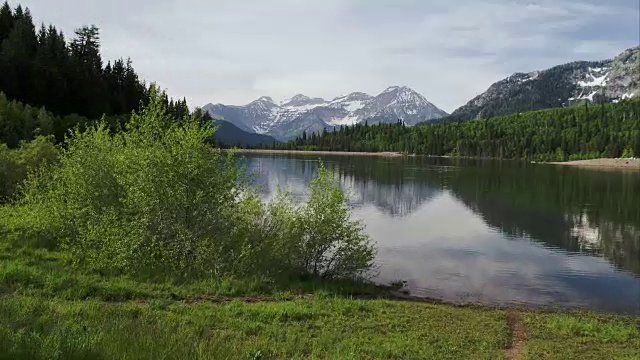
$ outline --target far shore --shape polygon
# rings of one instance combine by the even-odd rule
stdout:
[[[360,152],[338,151],[314,151],[292,150],[256,149],[239,149],[227,149],[242,154],[286,154],[309,155],[327,155],[350,156],[367,156],[390,157],[417,156],[413,154],[405,154],[398,152]],[[562,162],[538,162],[538,164],[544,164],[559,165],[579,167],[587,167],[597,169],[619,169],[640,170],[640,158],[601,158],[599,159],[581,160]],[[450,156],[445,156],[423,155],[428,157],[447,158],[457,158]],[[459,157],[469,159],[492,159],[490,158],[463,157]]]
[[[573,166],[581,167],[600,168],[623,169],[640,170],[640,158],[602,158],[600,159],[582,160],[563,162],[547,162],[546,164]]]
[[[290,154],[313,155],[333,155],[356,156],[369,156],[392,157],[396,157],[405,156],[404,154],[397,152],[359,152],[337,151],[313,151],[291,150],[283,150],[261,149],[234,149],[232,150],[238,153],[244,153],[267,154]]]

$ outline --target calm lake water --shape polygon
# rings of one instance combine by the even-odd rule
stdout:
[[[309,180],[316,174],[320,160],[334,172],[349,195],[354,217],[363,220],[367,231],[378,246],[375,280],[382,283],[406,279],[413,295],[438,298],[458,302],[472,301],[493,304],[522,304],[538,306],[575,306],[602,310],[640,313],[640,172],[595,170],[507,161],[469,160],[414,157],[391,158],[355,156],[245,155],[250,170],[256,174],[256,181],[263,190],[265,198],[271,197],[279,186],[287,189],[300,199],[307,197]]]

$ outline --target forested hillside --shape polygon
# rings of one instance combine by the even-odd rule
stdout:
[[[120,115],[128,115],[148,99],[149,87],[139,79],[130,60],[120,59],[105,63],[101,57],[99,29],[94,26],[85,26],[77,29],[72,39],[66,39],[63,33],[54,27],[42,25],[36,28],[29,10],[19,5],[13,10],[6,1],[0,8],[0,92],[5,94],[0,96],[0,143],[5,143],[10,147],[16,147],[20,140],[34,139],[36,128],[43,135],[53,134],[57,140],[61,141],[66,131],[72,127],[107,115],[111,124],[123,124],[125,117]],[[185,100],[174,101],[163,94],[168,112],[178,118],[184,117],[189,111]]]
[[[302,136],[293,141],[278,146],[284,149],[349,151],[393,151],[429,155],[446,155],[516,159],[549,160],[566,160],[605,157],[626,157],[640,154],[640,100],[635,99],[614,103],[542,110],[473,121],[407,127],[400,122],[393,124],[343,126],[334,131]]]
[[[439,122],[463,121],[472,119],[511,115],[516,113],[569,106],[581,103],[600,104],[640,96],[640,46],[623,50],[616,58],[599,61],[577,61],[556,66],[546,70],[523,73],[516,73],[491,85],[487,90],[453,112],[449,117],[443,118]]]
[[[214,135],[218,146],[226,148],[235,146],[240,147],[246,146],[250,147],[270,145],[277,142],[277,140],[269,135],[246,132],[229,122],[222,120],[216,120],[214,124],[216,128]]]

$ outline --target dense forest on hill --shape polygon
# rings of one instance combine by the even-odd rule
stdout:
[[[130,113],[148,101],[150,87],[140,80],[129,59],[121,59],[104,62],[100,54],[100,42],[99,29],[95,26],[85,26],[76,30],[73,38],[67,40],[63,33],[51,25],[36,28],[29,10],[19,5],[13,10],[6,1],[0,8],[0,89],[0,139],[0,143],[5,143],[11,148],[18,146],[20,140],[31,140],[38,134],[55,136],[56,141],[62,141],[66,131],[77,125],[82,125],[106,115],[108,124],[122,126]],[[186,100],[172,100],[164,92],[163,97],[169,113],[175,118],[183,118],[189,111]]]
[[[457,156],[541,160],[568,160],[605,157],[628,157],[640,154],[640,100],[626,100],[618,103],[591,105],[535,111],[499,117],[462,122],[434,124],[408,127],[402,123],[370,125],[365,123],[352,126],[342,126],[331,131],[309,134],[304,133],[301,137],[284,144],[274,144],[274,148],[283,149],[368,152],[391,151],[435,156],[450,155]]]

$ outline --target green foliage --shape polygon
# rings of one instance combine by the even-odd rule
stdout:
[[[311,182],[311,193],[308,202],[304,204],[296,204],[287,193],[280,192],[268,207],[269,227],[269,237],[276,239],[274,246],[282,256],[282,261],[299,274],[305,274],[313,277],[334,278],[362,277],[372,266],[372,262],[375,255],[375,249],[369,237],[363,233],[364,228],[361,222],[352,220],[345,196],[338,183],[332,176],[332,172],[320,165],[318,177]]]
[[[58,162],[59,152],[58,147],[53,144],[53,140],[49,137],[38,136],[34,141],[28,142],[21,142],[19,149],[10,149],[4,144],[0,144],[0,204],[7,202],[13,199],[20,184],[26,179],[29,172],[47,164],[52,164]]]
[[[140,112],[132,115],[125,132],[112,133],[103,121],[82,131],[78,129],[68,138],[58,166],[42,169],[26,182],[23,196],[7,216],[8,239],[15,244],[61,249],[69,253],[76,264],[102,272],[182,279],[240,277],[271,277],[294,274],[333,277],[353,277],[369,269],[373,255],[373,250],[359,223],[350,221],[343,194],[324,168],[312,187],[311,200],[303,206],[282,203],[263,204],[248,185],[244,169],[237,164],[232,154],[210,147],[207,142],[213,133],[211,126],[189,116],[177,121],[168,115],[161,96],[152,88],[152,101]]]
[[[401,124],[382,124],[371,126],[358,124],[340,128],[324,134],[312,134],[278,146],[283,149],[361,151],[390,151],[429,155],[445,155],[515,159],[525,159],[541,161],[584,159],[602,157],[617,157],[640,153],[640,100],[635,99],[597,106],[561,108],[530,112],[500,117],[462,122],[430,124],[404,128]]]
[[[630,146],[626,146],[628,147],[625,147],[622,153],[621,158],[633,158],[634,156],[634,151]]]
[[[236,231],[242,197],[237,186],[240,171],[226,155],[207,146],[204,142],[213,131],[187,118],[182,124],[170,123],[160,99],[157,95],[154,101],[140,113],[132,116],[129,133],[112,134],[102,122],[84,132],[76,131],[66,144],[60,166],[33,179],[26,187],[22,207],[31,214],[41,208],[51,217],[48,228],[52,236],[74,255],[75,260],[97,269],[135,273],[147,272],[185,276],[197,273],[201,276],[227,271],[235,258],[230,254],[239,253],[244,244],[233,236]]]
[[[297,212],[299,229],[302,233],[298,251],[300,255],[299,264],[309,275],[327,277],[344,277],[354,274],[359,274],[371,268],[375,252],[370,240],[363,232],[363,226],[360,221],[354,221],[350,219],[350,211],[346,203],[345,196],[337,181],[332,177],[333,173],[320,165],[318,177],[311,182],[311,195],[307,204]]]

